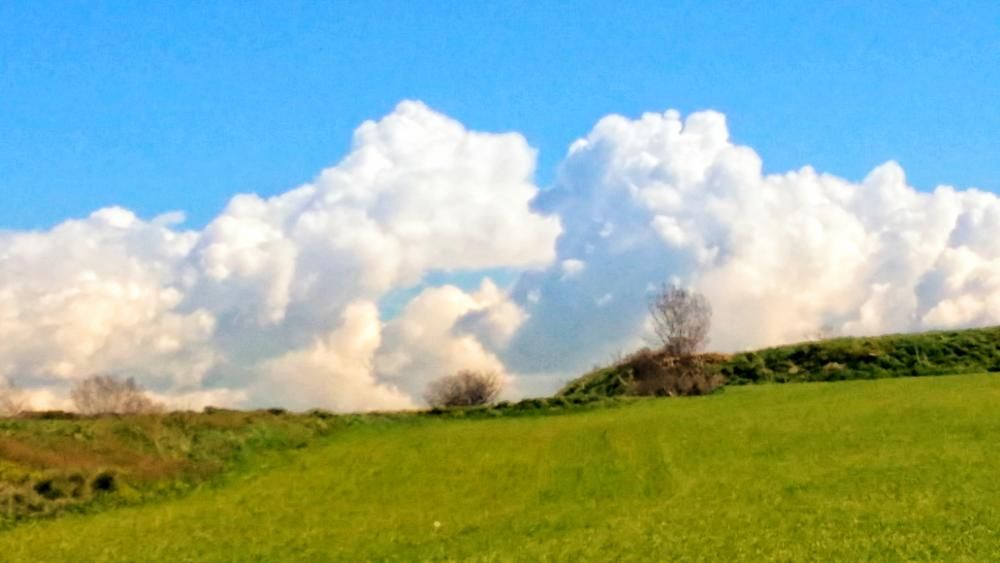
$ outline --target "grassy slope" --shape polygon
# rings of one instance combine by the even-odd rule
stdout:
[[[133,503],[145,499],[183,492],[265,452],[303,447],[325,433],[333,432],[352,417],[275,415],[265,412],[218,411],[213,413],[179,413],[126,417],[76,418],[64,415],[54,419],[25,418],[19,419],[0,419],[0,530],[25,519],[112,504]]]
[[[335,415],[321,410],[299,415],[279,411],[232,411],[213,409],[206,413],[180,412],[134,416],[83,417],[66,413],[30,413],[18,418],[0,418],[0,531],[30,519],[55,516],[68,511],[92,511],[115,505],[132,504],[183,493],[256,463],[260,457],[306,447],[327,435],[351,426],[420,417],[455,418],[493,418],[501,416],[534,416],[570,410],[602,408],[630,400],[617,397],[574,397],[568,398],[525,399],[516,403],[503,402],[493,406],[462,409],[434,409],[426,413],[412,412]]]
[[[840,338],[795,344],[740,353],[714,360],[715,367],[731,383],[736,383],[833,381],[1000,371],[1000,327],[867,337]],[[607,366],[593,371],[571,382],[559,392],[563,396],[588,395],[616,396],[628,393],[629,372],[618,366]]]
[[[555,416],[477,420],[451,420],[422,417],[360,425],[331,434],[315,446],[220,487],[201,490],[185,497],[94,514],[31,522],[0,534],[0,559],[7,561],[281,561],[458,559],[463,560],[792,560],[999,559],[1000,549],[994,531],[1000,527],[1000,451],[994,446],[1000,427],[1000,376],[970,376],[803,385],[737,387],[703,398],[640,401],[622,407]]]

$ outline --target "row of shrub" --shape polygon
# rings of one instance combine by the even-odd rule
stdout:
[[[1000,327],[867,337],[839,338],[770,348],[731,355],[705,354],[698,356],[707,370],[719,375],[729,384],[777,383],[831,381],[990,372],[1000,372]],[[625,359],[594,370],[567,384],[558,394],[564,397],[583,395],[614,396],[640,394],[637,390],[643,379],[633,355]]]
[[[720,365],[720,373],[733,383],[833,381],[1000,371],[1000,326],[992,328],[855,338],[840,338],[765,349],[757,351],[736,354]]]
[[[118,491],[119,484],[116,473],[110,469],[97,471],[45,472],[40,474],[18,471],[16,476],[8,475],[4,479],[0,479],[0,524],[11,523],[31,516],[56,514],[70,508],[82,505]]]

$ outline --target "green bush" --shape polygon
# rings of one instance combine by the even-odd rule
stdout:
[[[992,328],[855,338],[843,338],[778,347],[737,354],[720,366],[720,372],[732,383],[832,381],[982,372],[990,371],[1000,364],[1000,326]]]

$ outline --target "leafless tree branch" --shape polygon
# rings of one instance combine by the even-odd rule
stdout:
[[[147,396],[144,390],[131,378],[124,379],[109,375],[93,375],[79,382],[71,391],[71,397],[79,413],[88,415],[99,414],[136,414],[160,412],[165,408]]]
[[[650,300],[648,306],[653,322],[654,331],[661,342],[666,354],[673,357],[688,357],[702,351],[708,341],[708,334],[711,326],[712,312],[709,302],[701,293],[681,287],[664,285]]]
[[[22,391],[15,386],[8,383],[4,382],[0,384],[0,417],[13,417],[27,410],[28,405],[27,399]]]

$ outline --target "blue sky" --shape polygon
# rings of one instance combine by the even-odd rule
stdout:
[[[996,325],[1000,315],[1000,3],[964,2],[942,7],[920,2],[561,2],[282,2],[0,1],[0,378],[30,391],[35,408],[66,409],[69,384],[94,372],[131,376],[175,404],[390,410],[417,405],[428,381],[462,369],[488,369],[509,375],[512,395],[546,394],[593,366],[650,341],[645,298],[663,282],[688,284],[705,294],[713,305],[712,349],[726,352],[799,341],[819,333],[857,335]],[[136,220],[131,210],[146,220],[176,209],[188,213],[186,225]],[[351,148],[351,134],[365,119],[371,121]],[[808,164],[824,176],[792,172]],[[921,194],[941,183],[959,188]]]
[[[297,3],[283,2],[4,2],[0,12],[0,228],[39,228],[116,203],[147,217],[176,208],[187,212],[192,226],[211,220],[234,192],[279,193],[309,179],[346,153],[352,130],[363,120],[387,114],[400,99],[418,99],[474,129],[522,132],[539,151],[538,181],[547,184],[569,143],[609,112],[635,116],[644,111],[717,109],[727,114],[735,140],[755,147],[768,170],[781,171],[807,164],[855,180],[886,159],[899,160],[918,189],[942,183],[1000,191],[1000,3],[971,1],[943,6],[925,2],[719,3],[697,2],[434,2]]]

